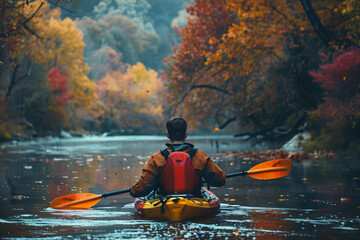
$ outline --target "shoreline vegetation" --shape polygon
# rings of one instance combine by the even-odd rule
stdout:
[[[161,130],[166,119],[175,116],[184,117],[196,133],[207,133],[230,134],[245,138],[254,145],[282,146],[295,136],[306,152],[314,152],[319,149],[326,149],[339,155],[360,156],[360,20],[360,4],[359,0],[287,1],[263,0],[171,0],[106,1],[84,0],[68,1],[18,0],[14,1],[2,1],[0,8],[0,100],[0,141],[20,141],[49,136],[67,138],[90,134],[124,135],[156,134]]]
[[[304,139],[301,134],[288,141],[279,148],[269,147],[262,150],[254,151],[235,151],[233,152],[221,151],[215,155],[220,156],[224,155],[229,156],[236,156],[236,158],[240,158],[247,161],[255,161],[259,162],[277,159],[288,159],[299,162],[308,160],[331,159],[337,159],[340,157],[356,157],[347,152],[338,154],[333,152],[332,150],[320,150],[308,151],[304,150]],[[14,136],[8,139],[0,139],[0,145],[5,144],[11,144],[19,142],[28,142],[37,140],[50,138],[55,139],[81,139],[90,136],[108,137],[127,136],[152,136],[154,135],[140,134],[133,134],[133,131],[118,130],[116,131],[112,131],[101,134],[97,133],[88,133],[78,132],[70,133],[62,130],[58,135],[50,134],[46,136],[26,135]],[[194,136],[209,136],[199,134]],[[217,137],[227,136],[229,135],[218,135]],[[215,140],[217,136],[212,136]],[[245,138],[243,142],[248,142]],[[155,136],[161,136],[160,134]]]

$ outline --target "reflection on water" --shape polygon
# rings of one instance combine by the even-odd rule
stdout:
[[[256,180],[249,177],[240,177],[229,179],[225,187],[211,189],[222,201],[220,213],[213,217],[180,223],[141,219],[134,214],[133,199],[127,194],[112,197],[102,200],[90,210],[56,210],[49,208],[49,204],[54,198],[68,194],[81,192],[100,193],[128,188],[136,181],[149,156],[162,148],[166,138],[157,136],[138,136],[106,138],[94,137],[64,140],[52,139],[0,146],[0,238],[39,238],[54,239],[93,238],[180,239],[186,238],[197,239],[358,239],[360,231],[360,165],[357,161],[319,160],[303,162],[294,162],[290,175],[284,178],[267,181]],[[222,154],[220,153],[255,149],[239,140],[226,136],[220,138],[206,137],[192,137],[191,142],[206,152],[228,173],[249,169],[258,163],[240,158],[235,154]]]

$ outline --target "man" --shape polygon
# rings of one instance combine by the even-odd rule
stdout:
[[[142,172],[142,174],[137,183],[132,186],[130,193],[132,197],[142,197],[147,196],[152,190],[159,190],[160,195],[177,194],[193,194],[199,197],[203,178],[210,186],[219,187],[225,185],[226,177],[224,172],[214,163],[210,157],[200,150],[194,148],[194,145],[185,142],[187,135],[187,122],[182,118],[173,118],[166,122],[167,136],[170,140],[166,148],[150,157]]]

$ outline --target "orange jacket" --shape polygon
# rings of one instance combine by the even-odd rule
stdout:
[[[130,192],[131,196],[136,197],[142,197],[147,195],[153,190],[158,188],[158,183],[157,178],[159,174],[163,171],[167,163],[165,157],[160,153],[162,152],[158,152],[150,157],[147,163],[143,169],[142,174],[137,183],[133,185]],[[200,175],[210,186],[219,187],[223,186],[226,181],[226,176],[224,172],[214,163],[210,157],[200,150],[197,150],[196,154],[192,158],[192,166]],[[174,149],[178,151],[187,151],[194,146],[188,143],[181,145],[173,145]],[[168,147],[168,151],[171,152],[171,147]]]

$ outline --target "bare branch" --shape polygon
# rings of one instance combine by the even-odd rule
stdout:
[[[219,124],[219,129],[223,129],[224,128],[229,124],[235,121],[236,121],[236,117],[235,117],[228,119],[226,122],[220,125]]]
[[[30,75],[31,71],[31,63],[30,61],[27,65],[27,69],[26,73],[22,76],[18,78],[16,78],[16,76],[20,67],[20,65],[16,65],[14,70],[13,71],[12,77],[10,81],[6,95],[6,99],[8,99],[8,97],[10,97],[12,90],[15,86],[17,84],[24,79]]]
[[[203,84],[199,84],[201,85],[195,85],[191,86],[191,89],[190,87],[189,92],[194,89],[201,88],[206,88],[222,92],[226,94],[230,94],[229,91],[228,91],[224,89],[219,88],[215,86]]]
[[[315,31],[326,46],[328,46],[331,41],[332,40],[330,36],[323,25],[322,24],[318,16],[314,10],[309,0],[300,0],[301,3],[305,12],[307,15]]]

